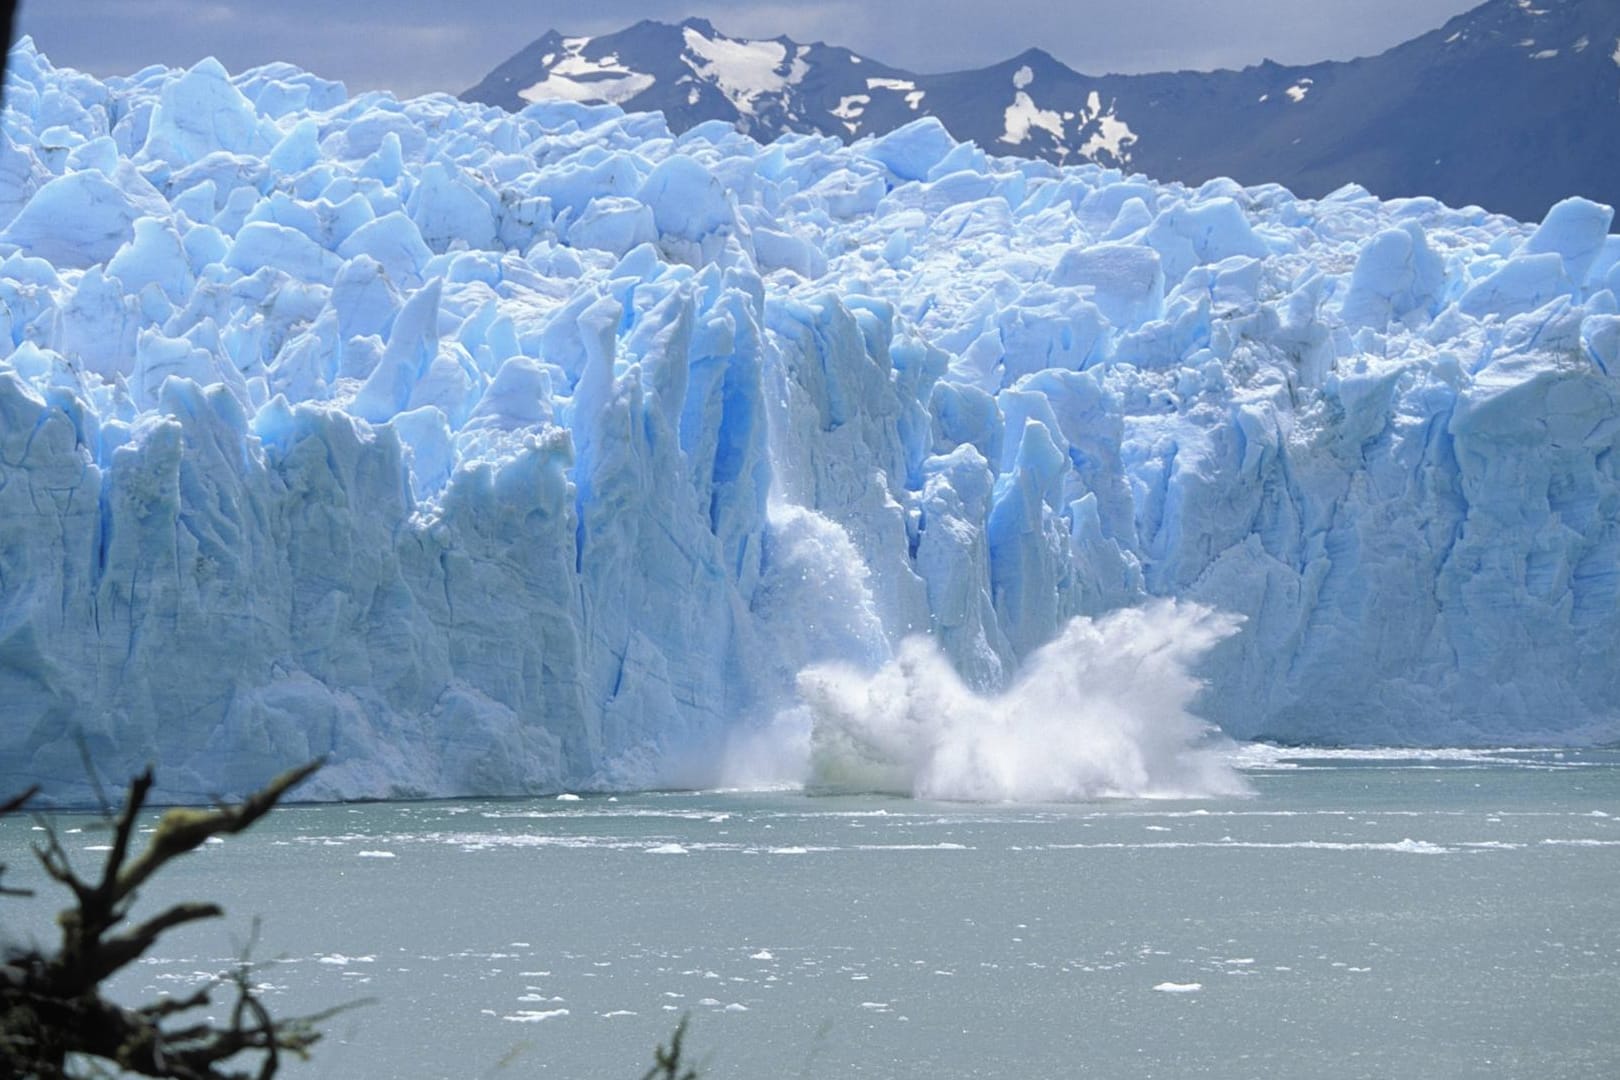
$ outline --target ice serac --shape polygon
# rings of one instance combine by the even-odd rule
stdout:
[[[1028,690],[1051,643],[1127,633],[1136,611],[1227,612],[1204,641],[1198,711],[1234,735],[1349,743],[1592,743],[1620,738],[1620,246],[1608,207],[1571,199],[1534,226],[1426,200],[1381,202],[1352,187],[1317,202],[1219,180],[1191,190],[1106,170],[990,157],[929,121],[853,147],[810,135],[760,145],[719,124],[671,137],[659,116],[557,102],[510,113],[444,98],[357,97],[281,64],[230,77],[214,62],[102,82],[56,68],[22,45],[3,122],[0,299],[0,775],[46,781],[62,799],[85,792],[80,743],[108,776],[159,760],[167,797],[205,799],[317,754],[330,757],[317,795],[378,796],[625,787],[674,780],[804,690],[803,670],[917,671],[925,634],[975,710],[1072,696]]]

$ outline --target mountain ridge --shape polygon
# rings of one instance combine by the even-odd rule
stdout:
[[[722,120],[765,142],[791,131],[835,136],[846,142],[884,133],[922,116],[936,116],[957,139],[976,142],[984,151],[1040,158],[1062,165],[1087,162],[1194,185],[1224,175],[1246,184],[1275,182],[1313,198],[1354,182],[1383,197],[1433,196],[1451,205],[1476,205],[1530,221],[1570,194],[1620,204],[1620,151],[1602,139],[1603,117],[1620,112],[1620,7],[1587,0],[1490,0],[1424,34],[1370,57],[1292,66],[1268,60],[1240,69],[1092,75],[1079,73],[1039,46],[983,68],[933,74],[911,72],[824,42],[729,38],[703,18],[668,24],[645,20],[614,34],[574,38],[549,30],[461,97],[514,110],[547,97],[616,104],[630,111],[661,111],[677,134],[705,121]]]

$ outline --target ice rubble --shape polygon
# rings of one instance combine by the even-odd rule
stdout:
[[[1620,461],[1615,366],[1620,363],[1620,245],[1607,208],[1570,200],[1537,227],[1419,199],[1382,203],[1353,188],[1316,202],[1218,180],[1193,190],[1103,170],[988,157],[927,119],[847,149],[833,139],[791,136],[764,147],[714,123],[673,138],[659,117],[558,101],[513,114],[447,99],[360,95],[281,64],[230,77],[216,62],[101,81],[51,65],[26,42],[14,52],[0,149],[0,774],[76,789],[81,736],[107,776],[157,759],[173,796],[237,789],[310,754],[332,754],[319,794],[487,793],[642,784],[772,708],[807,663],[883,664],[907,633],[930,632],[969,686],[998,688],[1069,619],[1169,596],[1246,616],[1245,628],[1206,657],[1204,712],[1235,735],[1361,743],[1582,742],[1620,736]]]

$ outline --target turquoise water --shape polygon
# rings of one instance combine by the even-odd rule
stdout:
[[[1249,752],[1250,799],[989,807],[791,793],[711,793],[283,808],[252,832],[191,856],[144,898],[148,909],[180,896],[224,901],[227,920],[177,932],[118,986],[133,999],[182,990],[231,961],[263,916],[254,952],[271,1009],[288,1014],[367,996],[379,1002],[339,1017],[301,1077],[638,1077],[683,1014],[707,1077],[1313,1077],[1608,1077],[1620,1072],[1620,754],[1466,753],[1377,757]],[[0,823],[0,852],[11,884],[38,883],[24,853],[30,822]],[[47,933],[50,904],[7,900],[8,931]],[[60,817],[71,850],[105,843],[92,820]]]

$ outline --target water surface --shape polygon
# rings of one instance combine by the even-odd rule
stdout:
[[[185,990],[239,951],[262,915],[254,952],[271,1009],[289,1014],[367,996],[379,1002],[332,1022],[313,1062],[288,1075],[366,1078],[521,1077],[637,1078],[683,1014],[708,1077],[1221,1077],[1598,1077],[1620,1072],[1620,753],[1283,754],[1256,748],[1244,758],[1255,795],[1246,799],[1025,806],[941,804],[882,797],[814,797],[796,793],[709,793],[283,808],[246,835],[205,848],[147,891],[146,908],[180,896],[224,901],[227,920],[174,933],[118,986],[133,999]],[[13,885],[39,878],[26,861],[29,821],[0,824],[0,851]],[[90,867],[105,839],[90,820],[61,816],[70,848]],[[48,933],[48,904],[8,902],[7,928]]]

